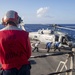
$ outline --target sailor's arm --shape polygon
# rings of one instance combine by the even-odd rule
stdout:
[[[26,49],[28,60],[30,58],[31,54],[31,45],[29,37],[29,34],[27,38],[27,43],[26,47],[27,51]]]

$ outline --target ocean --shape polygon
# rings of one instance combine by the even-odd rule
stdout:
[[[26,31],[30,32],[34,32],[39,30],[40,29],[48,29],[46,28],[51,29],[53,29],[52,24],[25,24],[25,27]],[[73,29],[75,29],[75,24],[58,24],[58,26],[63,27],[67,27]]]

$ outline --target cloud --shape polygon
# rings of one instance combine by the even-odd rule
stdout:
[[[42,7],[38,9],[37,12],[37,17],[44,17],[47,16],[45,17],[49,16],[47,14],[49,8],[47,7]]]

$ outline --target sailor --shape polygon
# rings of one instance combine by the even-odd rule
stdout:
[[[58,49],[60,52],[59,44],[61,43],[57,41],[54,43],[54,51],[56,51]]]
[[[22,30],[18,28],[18,24],[20,24],[22,20],[21,19],[16,11],[11,10],[9,11],[5,14],[5,15],[2,20],[2,24],[5,26],[4,28],[0,30],[0,62],[2,65],[2,67],[3,71],[1,75],[30,75],[30,68],[31,68],[30,64],[29,59],[31,55],[31,46],[29,37],[29,33],[26,31]]]
[[[38,41],[36,41],[35,45],[34,43],[34,48],[32,52],[34,52],[36,50],[38,53],[39,51],[39,47],[38,49],[40,42]]]
[[[52,42],[48,42],[46,45],[47,50],[48,48],[47,52],[49,52],[50,51]]]

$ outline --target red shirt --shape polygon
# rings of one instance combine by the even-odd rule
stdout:
[[[28,32],[21,30],[2,30],[4,31],[0,31],[0,63],[2,64],[2,68],[5,69],[15,68],[19,69],[22,65],[27,64],[29,64],[28,58],[29,59],[31,55],[31,47],[29,38],[28,33]]]

